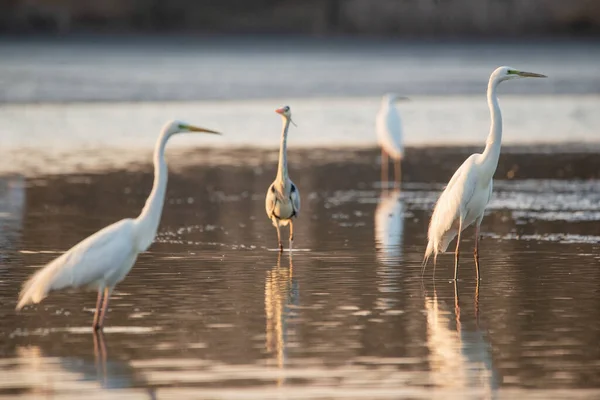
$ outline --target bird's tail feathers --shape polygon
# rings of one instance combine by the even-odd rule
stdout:
[[[439,245],[439,252],[443,253],[446,252],[449,245],[454,239],[459,231],[456,229],[452,228],[445,232],[442,236]]]
[[[434,255],[434,265],[435,265],[437,257],[437,250],[433,240],[429,240],[428,243],[422,264],[422,276],[424,275],[425,269],[429,259],[433,253]]]
[[[48,275],[49,271],[43,268],[30,277],[23,285],[19,295],[19,300],[16,309],[18,311],[28,304],[34,304],[38,303],[46,297],[51,288],[51,280]]]

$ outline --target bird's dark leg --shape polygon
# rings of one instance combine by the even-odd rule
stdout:
[[[290,228],[289,245],[290,252],[292,251],[293,245],[293,236],[294,238],[293,229],[293,220],[290,220],[290,224],[289,222]]]
[[[276,224],[275,227],[276,227],[278,242],[278,246],[281,253],[283,250],[283,245],[282,245],[280,229],[279,224]]]
[[[101,313],[101,309],[103,296],[103,289],[99,289],[97,299],[96,308],[93,321],[93,330],[95,331],[99,329],[99,325],[98,325],[100,313]]]
[[[104,319],[107,312],[108,308],[109,301],[112,290],[112,289],[108,287],[104,289],[104,296],[101,314],[100,315],[98,326],[96,329],[102,329],[104,325]]]
[[[479,282],[480,278],[480,274],[479,255],[479,248],[480,230],[480,226],[478,222],[475,227],[475,240],[474,257],[475,261],[476,271],[477,282]]]
[[[457,241],[455,255],[455,264],[454,279],[456,282],[458,273],[459,255],[459,249],[461,237],[462,223],[460,220],[459,224],[459,228],[457,237]]]
[[[400,185],[401,179],[401,159],[396,159],[395,161],[394,159],[395,173],[395,181],[398,187]]]
[[[385,182],[387,188],[388,172],[388,158],[387,154],[383,148],[382,147],[381,164],[381,178],[382,188]]]

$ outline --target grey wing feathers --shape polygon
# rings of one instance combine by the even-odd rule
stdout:
[[[292,202],[293,207],[296,217],[299,216],[301,200],[300,199],[300,195],[299,191],[296,186],[292,183],[290,198]]]
[[[275,207],[276,201],[276,195],[275,190],[273,184],[271,184],[267,192],[265,200],[265,209],[267,214],[270,219],[273,214],[273,211]]]

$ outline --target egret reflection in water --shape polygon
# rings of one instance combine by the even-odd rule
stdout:
[[[149,390],[142,390],[136,389],[147,385],[128,362],[115,358],[109,358],[104,335],[100,332],[94,332],[93,337],[84,334],[87,345],[93,341],[93,358],[91,354],[92,346],[88,347],[86,351],[81,352],[81,346],[73,345],[69,347],[56,348],[52,345],[53,341],[40,341],[35,345],[17,345],[15,352],[16,357],[13,361],[14,368],[1,369],[6,382],[19,382],[22,387],[27,387],[28,393],[36,396],[53,398],[57,393],[62,398],[82,398],[84,393],[86,398],[102,398],[108,394],[113,395],[137,395],[144,394],[138,398],[153,398],[153,392]],[[81,337],[78,337],[73,343],[78,343]],[[69,393],[74,393],[72,397],[65,394]]]
[[[377,259],[383,264],[388,266],[397,265],[402,259],[402,249],[404,226],[404,203],[401,197],[401,190],[397,188],[391,191],[382,191],[380,201],[375,210],[375,238],[377,250]]]
[[[378,307],[382,309],[388,309],[393,308],[392,304],[394,301],[391,296],[388,297],[387,293],[398,291],[398,283],[401,278],[399,269],[402,258],[402,250],[404,226],[404,204],[401,198],[401,191],[399,187],[389,191],[385,189],[381,192],[380,201],[376,207],[374,220],[376,249],[376,257],[378,261],[376,271],[378,278],[378,282],[377,287],[380,294]]]
[[[298,306],[300,298],[299,293],[299,284],[293,277],[292,252],[289,256],[289,268],[281,268],[281,253],[278,253],[277,265],[267,272],[265,287],[266,342],[266,348],[269,353],[275,355],[278,368],[282,368],[286,365],[289,329],[293,318],[290,306]]]
[[[493,365],[492,347],[479,324],[479,285],[475,288],[474,303],[474,322],[461,315],[458,288],[455,281],[454,288],[454,319],[452,314],[438,297],[435,285],[432,296],[425,295],[425,308],[427,316],[427,346],[429,350],[429,357],[431,383],[436,387],[448,389],[473,389],[480,390],[484,398],[492,398],[500,383],[499,376]]]

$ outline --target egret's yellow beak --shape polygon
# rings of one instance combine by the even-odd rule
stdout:
[[[548,78],[545,75],[531,72],[517,71],[516,72],[516,73],[518,76],[525,77],[544,78]]]
[[[188,131],[195,132],[202,132],[212,134],[222,135],[220,134],[222,133],[215,131],[199,127],[197,127],[190,125],[186,125],[185,127]]]

